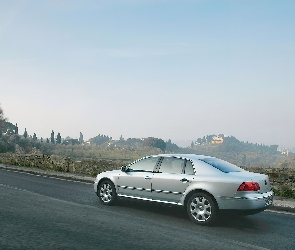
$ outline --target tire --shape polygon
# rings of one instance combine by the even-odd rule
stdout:
[[[100,202],[104,205],[113,205],[116,203],[117,199],[117,195],[116,190],[114,185],[111,181],[107,180],[103,180],[99,185],[97,191],[97,195],[99,199]]]
[[[214,223],[217,219],[218,215],[218,207],[215,200],[208,194],[204,192],[198,192],[193,194],[192,194],[187,203],[187,210],[189,218],[195,223],[199,225],[210,225]]]

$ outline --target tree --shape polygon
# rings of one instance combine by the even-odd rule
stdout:
[[[243,154],[242,162],[242,166],[245,166],[246,164],[246,154]]]
[[[5,128],[5,124],[6,120],[4,117],[4,113],[0,105],[0,138],[2,134],[2,132],[3,132]]]
[[[202,139],[202,143],[206,143],[206,140],[205,135]]]
[[[170,138],[167,142],[166,140],[166,150],[168,150],[174,152],[178,150],[179,150],[179,148],[176,144],[171,142],[171,140]]]
[[[165,141],[161,139],[157,139],[155,145],[155,147],[159,148],[163,151],[165,151],[166,147],[166,145]]]
[[[36,133],[34,133],[33,136],[33,140],[36,141],[37,139]]]
[[[80,132],[79,142],[82,143],[84,142],[83,138],[83,134]]]
[[[198,138],[197,141],[197,142],[200,146],[202,143],[202,138]]]
[[[28,137],[28,134],[26,129],[26,127],[23,135],[25,139],[26,138]]]
[[[270,146],[270,150],[272,153],[276,153],[278,150],[278,145],[270,145],[269,148]]]
[[[62,144],[67,145],[79,145],[79,141],[80,140],[71,138],[69,139],[65,139]]]
[[[52,129],[51,136],[51,143],[55,143],[54,135],[54,131]]]
[[[110,141],[110,137],[105,135],[100,135],[99,133],[99,135],[88,140],[92,143],[91,144],[101,145],[106,142]]]
[[[10,135],[17,134],[18,130],[17,126],[7,121],[5,121],[5,127],[4,132],[5,134]]]
[[[61,136],[59,132],[58,132],[56,140],[56,143],[59,144],[61,143]]]
[[[156,138],[152,137],[147,137],[149,138],[144,139],[143,145],[145,146],[154,147],[161,149],[163,151],[165,151],[166,147],[166,143],[161,139]]]
[[[18,143],[19,146],[23,149],[24,153],[29,153],[32,149],[32,145],[31,141],[23,138],[22,137]]]

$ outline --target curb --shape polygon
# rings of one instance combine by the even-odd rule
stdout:
[[[287,201],[289,200],[284,201],[278,200],[274,200],[273,206],[272,204],[268,209],[268,210],[284,212],[295,213],[295,200],[293,201],[294,200]],[[285,203],[280,203],[283,202]]]
[[[80,174],[61,173],[59,172],[47,171],[35,168],[28,168],[16,166],[0,164],[0,169],[2,169],[14,170],[20,172],[25,172],[25,173],[45,175],[55,177],[62,179],[68,180],[79,181],[89,183],[94,183],[95,178],[94,177],[79,175]]]
[[[276,202],[271,206],[266,210],[278,211],[283,212],[295,213],[295,207],[294,205],[286,204],[282,204],[278,203],[280,202],[279,200],[277,204]],[[294,201],[289,202],[292,203],[290,202],[294,203]]]
[[[29,168],[16,166],[0,164],[0,169],[9,170],[28,173],[33,174],[37,174],[50,176],[59,178],[61,179],[77,181],[89,183],[94,183],[95,178],[90,176],[85,176],[77,174],[69,173],[63,173],[59,172],[47,171],[35,168]],[[284,212],[295,213],[295,198],[294,200],[274,197],[274,201],[272,205],[266,210],[279,211]]]

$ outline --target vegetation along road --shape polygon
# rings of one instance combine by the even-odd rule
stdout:
[[[110,207],[101,205],[95,195],[92,184],[58,179],[48,177],[10,171],[0,169],[0,249],[174,249],[288,249],[295,249],[295,218],[294,214],[279,213],[266,211],[259,214],[242,218],[227,216],[219,221],[216,225],[209,227],[197,226],[190,221],[184,211],[179,207],[126,200],[121,200],[117,206]]]

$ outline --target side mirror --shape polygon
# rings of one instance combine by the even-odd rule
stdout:
[[[127,166],[122,166],[121,169],[122,172],[127,172],[127,168],[128,170]]]

